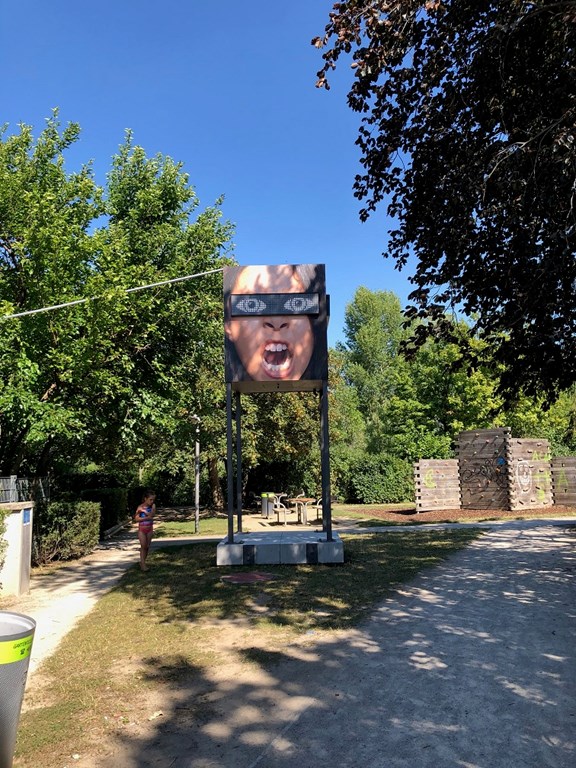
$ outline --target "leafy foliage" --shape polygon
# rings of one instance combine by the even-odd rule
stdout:
[[[360,286],[346,311],[345,331],[346,343],[340,346],[343,376],[357,396],[358,407],[363,419],[366,451],[371,454],[387,454],[414,462],[422,457],[443,458],[451,456],[452,442],[459,430],[488,425],[494,403],[494,381],[481,372],[468,377],[453,364],[461,356],[455,346],[431,341],[424,345],[415,358],[408,362],[401,353],[402,342],[408,337],[408,331],[402,327],[402,311],[398,297],[390,292],[372,291]],[[467,333],[463,326],[459,332]]]
[[[259,393],[243,399],[243,466],[248,475],[246,490],[257,495],[266,491],[285,492],[291,495],[304,491],[308,496],[320,495],[321,483],[319,438],[320,430],[319,397],[309,392],[292,393]]]
[[[349,500],[359,503],[396,503],[413,499],[414,493],[413,472],[411,463],[403,459],[385,454],[365,454],[362,458],[352,464],[350,474]]]
[[[74,559],[93,551],[99,540],[100,514],[100,504],[93,502],[84,501],[80,502],[40,502],[35,506],[32,554],[34,565],[44,564],[56,560],[65,560]]]
[[[196,424],[191,415],[205,416],[204,429],[222,436],[224,416],[214,404],[223,400],[221,361],[221,276],[213,273],[230,260],[226,257],[232,227],[222,222],[218,205],[197,213],[198,201],[181,166],[163,155],[150,159],[128,134],[113,162],[105,191],[95,184],[89,166],[72,175],[65,171],[64,153],[79,136],[77,124],[62,129],[55,114],[35,141],[30,127],[21,125],[19,134],[0,141],[0,311],[5,315],[86,298],[87,302],[52,312],[0,319],[0,472],[40,475],[53,466],[66,469],[91,462],[121,472],[159,460],[159,444],[168,452],[177,444],[189,464]],[[133,288],[211,271],[200,279],[134,292]]]
[[[331,352],[330,385],[332,394],[330,415],[333,488],[339,497],[369,502],[400,501],[411,497],[413,489],[411,474],[402,470],[421,458],[449,458],[453,456],[457,435],[464,430],[508,426],[516,437],[544,438],[549,441],[553,455],[570,455],[576,451],[576,400],[574,388],[561,393],[555,403],[548,408],[544,398],[518,397],[514,407],[508,407],[497,391],[500,367],[488,357],[485,343],[474,336],[465,323],[454,329],[470,348],[478,350],[488,363],[474,369],[463,357],[458,345],[442,340],[428,339],[409,361],[401,353],[402,342],[410,329],[402,329],[402,312],[398,298],[393,294],[360,287],[346,310],[345,331],[347,341]]]
[[[446,316],[447,307],[474,318],[473,336],[485,340],[489,359],[502,367],[499,388],[510,400],[521,391],[553,399],[576,380],[576,208],[574,198],[576,171],[576,3],[551,0],[444,0],[344,0],[335,4],[324,35],[311,41],[325,52],[317,86],[329,88],[328,75],[342,56],[352,55],[355,78],[348,95],[348,105],[363,116],[357,141],[363,168],[354,181],[355,196],[365,203],[359,214],[364,221],[383,201],[398,227],[391,232],[388,254],[402,267],[412,253],[417,259],[408,317],[430,321],[412,327],[418,345],[433,332],[460,344],[468,359],[477,359],[479,350],[469,347]]]

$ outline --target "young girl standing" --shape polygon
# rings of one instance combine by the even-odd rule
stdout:
[[[138,537],[140,544],[140,567],[142,571],[148,571],[149,569],[146,565],[146,561],[150,547],[153,530],[153,520],[156,513],[155,498],[155,493],[149,490],[144,493],[141,503],[136,510],[134,518],[138,523]]]

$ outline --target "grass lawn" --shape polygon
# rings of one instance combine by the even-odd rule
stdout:
[[[396,585],[410,579],[422,569],[435,565],[480,534],[476,528],[453,531],[427,531],[343,536],[346,561],[340,565],[267,566],[265,570],[277,578],[254,585],[233,585],[220,578],[231,570],[216,567],[214,543],[200,543],[157,550],[150,555],[151,570],[144,575],[135,567],[128,571],[119,585],[96,604],[96,608],[66,636],[55,654],[42,666],[33,690],[27,692],[19,729],[15,766],[58,768],[73,764],[72,754],[96,756],[110,738],[148,717],[153,696],[170,695],[173,685],[188,681],[192,684],[232,655],[236,664],[264,667],[276,663],[287,643],[305,633],[324,633],[357,626]],[[239,641],[232,649],[228,637],[240,627]],[[254,570],[238,566],[233,572]]]
[[[332,517],[335,528],[340,524],[348,525],[352,524],[360,528],[376,527],[385,525],[400,526],[411,526],[442,522],[464,522],[462,523],[516,520],[562,516],[576,516],[576,507],[552,506],[546,508],[526,509],[521,513],[502,510],[473,510],[461,509],[416,513],[414,502],[389,504],[347,504],[335,503],[332,507]],[[186,507],[186,511],[163,510],[162,522],[155,531],[155,538],[163,538],[195,535],[194,509]],[[199,522],[199,536],[215,536],[224,538],[227,534],[228,521],[226,515],[210,516],[203,514]],[[254,525],[254,517],[244,516],[244,531],[255,530],[258,526]],[[272,530],[277,526],[275,517],[271,518]]]

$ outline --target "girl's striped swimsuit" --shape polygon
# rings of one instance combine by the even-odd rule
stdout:
[[[147,532],[152,531],[153,527],[153,518],[144,518],[139,521],[139,530]],[[149,515],[152,511],[152,507],[147,507],[146,510]]]

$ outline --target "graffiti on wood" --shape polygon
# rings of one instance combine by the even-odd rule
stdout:
[[[483,484],[494,482],[498,488],[507,488],[507,477],[506,460],[504,456],[500,455],[495,456],[485,459],[482,462],[469,467],[462,471],[462,484],[469,484],[477,480],[481,480]]]

